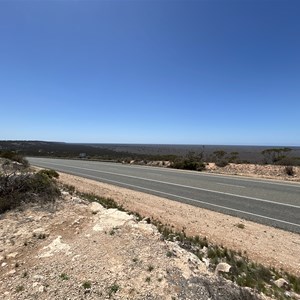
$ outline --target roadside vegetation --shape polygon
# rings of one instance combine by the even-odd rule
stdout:
[[[56,198],[60,196],[60,191],[54,178],[58,178],[58,173],[52,170],[42,170],[36,173],[31,172],[28,161],[18,154],[6,152],[1,154],[0,173],[0,213],[3,213],[8,210],[16,208],[29,203],[37,203],[40,205],[53,205]]]
[[[182,158],[177,157],[171,165],[172,168],[190,170],[201,171],[205,169],[205,164],[203,161],[203,152],[201,152],[197,154],[194,152],[190,152],[184,157],[180,157]]]

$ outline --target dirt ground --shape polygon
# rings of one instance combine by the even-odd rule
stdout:
[[[62,196],[53,204],[41,206],[37,203],[6,212],[0,216],[0,300],[26,300],[30,299],[59,300],[107,299],[124,300],[202,300],[214,299],[231,300],[246,300],[270,299],[263,295],[257,296],[246,288],[242,288],[209,270],[206,264],[193,254],[183,249],[175,242],[165,241],[155,226],[145,220],[139,221],[131,214],[114,209],[107,209],[95,202],[91,203],[76,196],[71,195],[66,191],[62,191]],[[75,179],[62,175],[62,180],[70,182]],[[84,189],[89,188],[89,182],[81,181]]]
[[[100,196],[112,198],[128,210],[137,212],[143,216],[147,216],[160,221],[165,224],[172,226],[178,230],[184,229],[188,235],[195,235],[206,236],[209,241],[241,252],[245,254],[251,259],[265,265],[288,271],[296,276],[300,276],[300,235],[271,227],[263,225],[200,208],[155,196],[91,180],[62,173],[60,173],[60,182],[75,186],[78,191],[82,192],[93,193]],[[245,226],[236,226],[241,223]]]
[[[249,177],[270,179],[279,180],[289,181],[300,182],[300,166],[293,166],[294,175],[288,175],[286,172],[286,166],[276,165],[247,164],[237,164],[231,163],[224,167],[219,167],[214,164],[216,163],[209,163],[206,167],[206,171],[208,172],[220,174],[233,175],[245,176]]]

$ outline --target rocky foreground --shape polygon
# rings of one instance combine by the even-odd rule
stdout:
[[[204,299],[244,299],[259,299],[248,290],[240,288],[234,284],[221,278],[218,273],[226,270],[228,266],[220,264],[214,272],[209,271],[206,265],[194,255],[179,247],[176,243],[163,240],[156,227],[144,221],[138,222],[133,215],[114,209],[106,209],[96,202],[91,203],[73,196],[65,191],[62,198],[54,206],[41,208],[32,206],[0,215],[0,299],[142,299]]]

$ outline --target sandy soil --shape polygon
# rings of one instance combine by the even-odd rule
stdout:
[[[60,181],[65,184],[69,184],[75,186],[78,191],[85,192],[94,193],[100,196],[112,198],[128,210],[138,212],[143,216],[147,216],[173,226],[178,230],[184,229],[188,235],[197,235],[206,236],[210,242],[246,253],[248,257],[257,262],[279,269],[283,269],[292,273],[298,276],[300,275],[300,235],[237,218],[204,209],[135,191],[66,174],[60,172]],[[236,226],[240,223],[244,224],[244,229]]]

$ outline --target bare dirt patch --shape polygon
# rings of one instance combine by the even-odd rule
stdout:
[[[218,174],[235,175],[245,176],[259,178],[273,179],[289,181],[300,182],[300,167],[296,166],[292,167],[295,175],[288,175],[285,170],[286,166],[276,165],[247,164],[237,164],[231,163],[224,167],[219,167],[214,163],[209,163],[206,167],[206,171],[209,172]]]
[[[53,300],[70,299],[107,299],[124,300],[128,299],[141,300],[205,300],[209,299],[238,300],[255,300],[259,298],[245,288],[240,288],[235,284],[216,275],[209,271],[204,263],[195,255],[179,247],[177,243],[164,240],[155,226],[144,221],[138,222],[133,215],[114,209],[106,209],[97,202],[92,203],[77,197],[72,196],[64,191],[63,196],[51,209],[32,205],[20,210],[13,210],[0,215],[0,298],[6,300],[49,299]],[[262,295],[259,299],[268,299]]]

